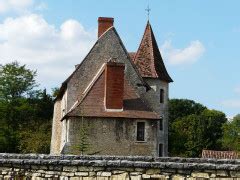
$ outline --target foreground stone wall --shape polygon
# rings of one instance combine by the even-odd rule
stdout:
[[[172,179],[176,180],[187,179],[236,179],[240,179],[240,160],[195,159],[175,158],[164,158],[142,157],[135,156],[131,157],[103,156],[72,156],[68,155],[62,156],[40,155],[30,154],[25,155],[17,154],[0,154],[0,179],[8,180],[9,179],[28,179],[43,180],[47,179],[80,180],[123,180],[127,179],[131,180],[150,179]]]

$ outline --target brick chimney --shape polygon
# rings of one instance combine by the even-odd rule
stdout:
[[[98,38],[108,29],[113,26],[114,22],[114,18],[106,17],[99,17],[98,20]]]
[[[108,62],[105,69],[105,106],[106,110],[113,111],[122,111],[123,109],[123,103],[124,83],[124,72],[125,66],[123,63],[109,62]]]

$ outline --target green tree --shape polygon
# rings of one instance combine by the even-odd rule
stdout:
[[[207,107],[188,99],[172,99],[169,103],[169,151],[171,156],[199,157],[201,153],[202,149],[210,149],[221,150],[221,139],[223,135],[222,127],[226,120],[225,114],[221,112],[207,109]]]
[[[195,101],[187,99],[172,99],[170,100],[169,101],[169,123],[174,122],[175,119],[179,118],[193,114],[200,114],[203,110],[207,109],[206,107],[199,103],[196,103]]]
[[[185,142],[187,141],[187,137],[183,131],[179,129],[180,124],[181,125],[185,128],[183,130],[187,128],[188,126],[188,122],[186,119],[184,122],[184,117],[192,115],[193,116],[186,118],[197,118],[193,115],[198,115],[202,113],[203,111],[207,109],[206,107],[199,103],[194,102],[196,101],[185,99],[171,99],[169,102],[169,151],[170,155],[175,156],[186,156],[185,154],[186,150],[183,143],[181,142]]]
[[[222,139],[222,143],[223,147],[227,150],[240,151],[240,114],[239,114],[235,116],[232,121],[229,121],[224,124],[223,129],[224,134]]]
[[[35,79],[36,75],[36,72],[26,68],[25,65],[21,66],[18,62],[13,62],[2,66],[4,65],[0,65],[0,97],[3,101],[4,100],[12,101],[16,99],[24,96],[30,93],[33,88],[37,86]]]
[[[36,71],[28,70],[25,65],[21,66],[18,62],[14,62],[4,65],[0,65],[0,152],[12,152],[16,153],[21,152],[34,152],[38,151],[43,152],[48,152],[40,150],[45,148],[40,147],[44,144],[48,144],[48,148],[49,150],[49,141],[50,137],[49,133],[46,133],[46,130],[50,131],[49,125],[51,121],[53,109],[53,101],[51,96],[46,93],[46,90],[36,90],[37,85],[35,79],[36,75]],[[33,143],[31,147],[30,144],[32,143],[25,143],[29,141]],[[47,145],[43,146],[47,147]]]
[[[203,149],[208,149],[217,150],[221,149],[221,145],[220,140],[223,137],[222,126],[226,121],[226,118],[224,113],[218,111],[206,109],[199,114],[192,114],[181,118],[177,118],[171,125],[172,130],[172,142],[172,147],[171,151],[172,155],[182,156],[189,157],[199,157]]]
[[[36,84],[35,80],[36,72],[26,68],[25,66],[21,66],[18,62],[15,62],[4,65],[0,65],[0,107],[1,111],[0,124],[1,125],[0,132],[1,137],[0,140],[0,150],[3,152],[18,152],[18,144],[19,140],[18,135],[19,126],[22,122],[22,116],[28,115],[22,113],[21,108],[23,108],[25,101],[25,97],[31,93]]]
[[[46,90],[40,91],[36,97],[29,98],[26,107],[30,109],[30,112],[27,119],[25,116],[25,121],[28,123],[23,124],[20,126],[19,137],[20,137],[19,148],[20,152],[25,153],[49,153],[50,148],[51,134],[51,130],[53,107],[53,101],[51,96],[46,93]]]

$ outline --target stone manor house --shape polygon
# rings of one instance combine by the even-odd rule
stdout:
[[[51,154],[71,154],[73,148],[80,143],[81,136],[80,129],[87,126],[87,135],[90,145],[87,154],[112,155],[132,155],[155,156],[168,156],[168,101],[169,83],[173,82],[166,69],[149,21],[147,23],[144,34],[137,52],[133,53],[129,53],[124,46],[114,26],[114,18],[99,17],[98,22],[98,39],[90,51],[80,64],[75,66],[75,71],[63,82],[58,95],[55,101],[52,132],[51,147]]]

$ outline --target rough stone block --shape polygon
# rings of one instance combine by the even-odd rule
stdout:
[[[141,175],[137,175],[139,176],[130,176],[130,179],[133,180],[141,180],[141,178],[142,180]]]
[[[88,176],[90,174],[87,172],[75,172],[75,175],[78,176]]]
[[[240,180],[240,172],[234,171],[230,171],[231,178],[232,177],[238,177]]]
[[[81,177],[70,177],[70,179],[68,180],[81,180]]]
[[[52,166],[52,165],[48,167],[50,169],[48,170],[55,171],[62,171],[62,166],[56,165],[58,166]]]
[[[6,167],[0,167],[0,171],[12,171],[12,168]]]
[[[70,172],[75,172],[79,169],[75,166],[63,166],[63,171]]]
[[[72,177],[74,176],[74,173],[72,172],[61,172],[62,177],[63,176],[67,176]]]
[[[109,177],[96,177],[96,180],[109,180]]]
[[[36,177],[40,176],[39,177],[43,174],[39,173],[33,173],[32,176]]]
[[[98,178],[94,177],[82,177],[82,180],[96,180]]]
[[[226,177],[228,176],[228,172],[227,171],[223,171],[217,170],[216,176],[217,174],[217,176]]]
[[[142,168],[135,168],[135,171],[142,172],[144,172],[146,170]]]
[[[112,175],[110,179],[113,180],[125,180],[129,179],[129,177],[128,173],[121,173],[123,174]]]
[[[160,169],[148,169],[146,172],[146,174],[150,174],[148,175],[155,174],[159,174],[160,173]]]
[[[93,171],[97,172],[98,171],[104,171],[106,169],[103,167],[95,167],[94,166]]]
[[[51,178],[55,176],[52,174],[45,174],[46,179],[47,178]]]
[[[142,175],[142,172],[132,172],[131,171],[130,176],[135,176]]]
[[[113,170],[112,173],[113,175],[125,173],[125,171],[115,170]]]
[[[142,174],[142,178],[144,179],[148,179],[152,176],[146,174]]]
[[[172,180],[185,180],[185,177],[180,175],[174,175],[172,178]]]
[[[150,176],[152,177],[150,178],[158,179],[165,180],[169,179],[169,176],[161,175],[155,174]]]
[[[45,174],[54,175],[60,175],[62,173],[55,171],[46,171]]]
[[[192,177],[201,178],[209,178],[209,174],[208,173],[204,173],[194,172],[192,173]]]
[[[85,171],[83,172],[89,171],[89,168],[85,166],[79,166],[78,169],[78,171]]]
[[[97,172],[97,176],[106,177],[110,177],[112,175],[111,172],[107,172],[101,171],[103,172]]]

